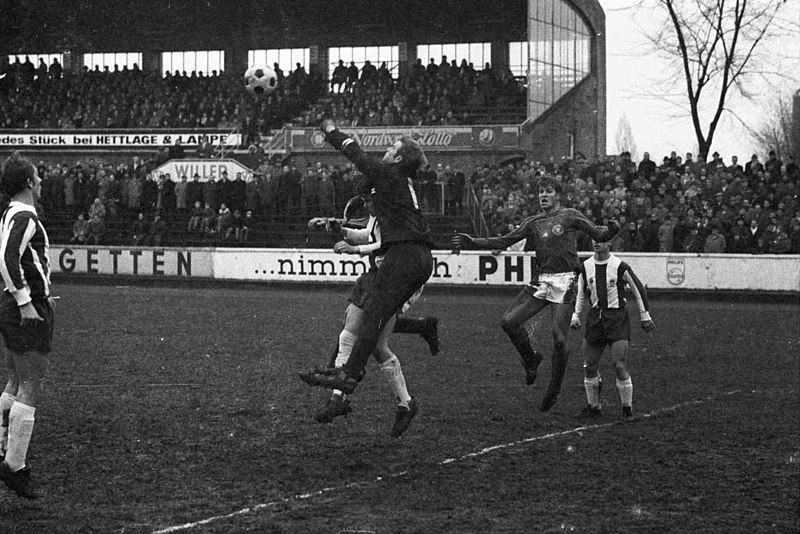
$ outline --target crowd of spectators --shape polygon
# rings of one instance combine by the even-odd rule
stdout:
[[[477,168],[470,178],[492,235],[505,234],[538,209],[536,184],[538,175],[553,175],[563,183],[563,205],[576,208],[600,225],[616,218],[621,224],[621,230],[611,246],[614,251],[637,252],[741,253],[764,254],[800,253],[800,170],[791,155],[784,163],[772,151],[764,162],[755,153],[743,167],[734,155],[728,164],[715,152],[709,162],[687,153],[683,159],[674,152],[657,164],[646,152],[638,164],[632,161],[629,152],[616,157],[539,162],[519,161],[502,165],[487,165]],[[580,245],[583,250],[590,250],[591,244],[583,238]]]
[[[524,113],[525,91],[507,69],[494,69],[488,64],[480,71],[464,60],[459,65],[443,56],[440,65],[432,59],[426,68],[419,59],[407,76],[392,76],[384,62],[378,69],[368,61],[360,70],[352,62],[342,83],[336,83],[338,73],[328,83],[315,67],[308,73],[300,63],[286,75],[277,63],[273,65],[279,82],[277,91],[266,98],[254,98],[244,90],[241,76],[223,72],[175,72],[164,75],[133,68],[84,67],[76,72],[64,71],[56,59],[49,67],[41,60],[37,69],[27,57],[23,63],[17,59],[0,74],[0,129],[46,128],[68,130],[98,128],[212,128],[243,131],[246,146],[258,144],[259,138],[289,122],[305,125],[318,125],[323,115],[335,118],[342,124],[361,125],[427,125],[468,123],[471,117],[488,106],[515,107]]]
[[[143,71],[136,65],[132,68],[84,68],[77,72],[64,71],[56,61],[48,68],[41,63],[37,70],[27,58],[25,62],[11,63],[0,80],[0,129],[42,128],[67,130],[97,128],[214,128],[228,130],[239,128],[250,143],[254,134],[265,134],[291,120],[305,109],[323,92],[326,84],[319,74],[306,72],[300,67],[286,76],[276,65],[279,82],[278,89],[268,97],[255,99],[244,90],[242,77],[225,72],[175,72],[164,75]]]
[[[488,62],[481,71],[463,59],[460,64],[443,56],[439,64],[432,58],[426,67],[419,58],[407,76],[394,79],[384,61],[378,69],[367,60],[361,71],[352,63],[346,68],[342,60],[334,71],[331,81],[332,93],[312,104],[302,117],[302,125],[318,126],[324,118],[332,118],[339,124],[354,126],[408,126],[474,124],[493,120],[490,115],[507,110],[524,115],[526,94],[524,86],[517,81],[508,68],[494,69]],[[522,118],[506,122],[521,122]]]

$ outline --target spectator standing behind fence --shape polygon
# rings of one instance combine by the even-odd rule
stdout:
[[[192,178],[192,181],[187,183],[186,190],[186,203],[188,207],[194,206],[196,202],[200,202],[202,207],[204,202],[203,193],[203,183],[201,182],[199,173],[195,173]]]
[[[203,208],[199,200],[195,201],[194,205],[190,213],[187,226],[187,231],[191,233],[200,231],[201,227],[201,223],[203,214]]]
[[[150,230],[150,224],[147,220],[144,213],[139,212],[137,219],[131,226],[131,246],[142,246]]]
[[[217,214],[216,225],[216,232],[220,237],[224,237],[231,222],[232,217],[232,213],[225,203],[222,203],[219,209]]]
[[[166,223],[161,217],[160,213],[156,212],[153,217],[153,221],[150,225],[148,233],[144,241],[144,245],[149,246],[156,246],[156,247],[164,245],[166,240],[167,228]]]
[[[704,248],[704,252],[709,253],[722,253],[726,252],[726,241],[725,236],[720,233],[718,223],[711,223],[711,233],[706,237]]]
[[[179,182],[174,185],[175,207],[179,216],[184,216],[187,210],[187,201],[188,179],[187,175],[182,175]]]
[[[256,223],[254,215],[252,210],[248,210],[242,219],[242,223],[240,232],[238,240],[243,243],[249,241],[250,235],[254,228]]]
[[[70,240],[70,244],[84,244],[86,241],[86,236],[88,229],[88,223],[83,212],[78,214],[77,219],[74,223],[72,229],[72,236]]]
[[[204,203],[210,206],[212,210],[216,211],[219,207],[218,203],[219,203],[217,191],[217,186],[215,181],[210,178],[205,182],[203,184],[203,193]]]
[[[98,215],[100,214],[94,213],[88,223],[88,228],[86,236],[86,244],[99,245],[103,244],[103,240],[106,230],[105,220]]]

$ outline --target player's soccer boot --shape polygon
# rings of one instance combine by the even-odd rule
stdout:
[[[315,415],[315,419],[320,423],[330,423],[335,418],[339,416],[345,416],[353,411],[349,400],[345,399],[338,395],[335,395],[327,401],[325,406]]]
[[[537,371],[534,369],[527,369],[526,367],[525,371],[526,377],[526,385],[529,386],[533,385],[537,376]]]
[[[602,416],[602,411],[600,407],[594,407],[588,404],[579,414],[574,417],[577,419],[589,419],[598,418]]]
[[[391,432],[391,436],[396,438],[401,436],[403,433],[409,426],[412,420],[418,412],[418,404],[416,400],[412,398],[409,402],[409,407],[407,408],[398,405],[395,416],[395,420]]]
[[[523,366],[525,370],[526,385],[529,386],[533,385],[537,377],[538,367],[543,358],[541,354],[535,351],[534,351],[532,357],[523,358]]]
[[[549,411],[555,403],[559,394],[568,363],[568,352],[565,351],[560,353],[556,352],[552,355],[552,371],[551,379],[540,405],[540,411],[545,412]]]
[[[623,406],[622,409],[622,413],[623,417],[627,418],[631,418],[633,414],[632,413],[632,407],[628,406]]]
[[[315,368],[310,370],[299,373],[299,376],[302,381],[308,385],[313,386],[321,386],[317,378],[319,375],[334,374],[338,373],[338,369],[334,367],[326,367],[316,366]]]
[[[15,472],[11,471],[7,464],[4,462],[0,464],[0,478],[5,484],[9,488],[15,492],[20,496],[29,499],[35,499],[39,496],[34,489],[30,475],[30,468],[26,466],[22,469]]]
[[[424,319],[425,325],[425,329],[420,335],[427,343],[432,356],[438,354],[440,347],[438,332],[438,319],[434,317],[427,317]]]
[[[319,372],[315,372],[312,374],[305,373],[306,377],[301,376],[301,379],[309,385],[331,389],[337,389],[346,394],[352,394],[356,387],[358,380],[349,376],[342,368],[336,368],[332,370],[326,370]]]

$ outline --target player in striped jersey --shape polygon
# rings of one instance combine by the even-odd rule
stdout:
[[[577,329],[582,325],[580,319],[585,299],[589,299],[591,306],[588,311],[583,345],[585,374],[584,385],[588,403],[578,418],[594,418],[602,415],[600,397],[602,383],[598,368],[605,347],[609,346],[616,373],[616,384],[621,400],[623,416],[630,417],[632,413],[633,384],[625,361],[630,338],[630,324],[626,306],[625,291],[628,286],[637,301],[642,329],[648,333],[653,331],[654,324],[650,316],[650,307],[644,287],[629,265],[610,253],[610,241],[601,242],[593,241],[594,255],[581,264],[577,300],[570,327]]]
[[[50,352],[53,332],[54,306],[50,294],[50,268],[48,256],[49,241],[34,206],[41,193],[41,182],[36,166],[16,152],[4,162],[0,174],[0,189],[10,197],[11,201],[2,218],[0,229],[0,271],[6,289],[0,297],[0,329],[7,347],[6,362],[11,374],[0,399],[0,410],[3,415],[2,439],[0,439],[0,454],[5,457],[0,465],[0,480],[19,495],[31,499],[38,496],[32,484],[26,458],[32,432],[40,383],[46,371],[46,354]]]

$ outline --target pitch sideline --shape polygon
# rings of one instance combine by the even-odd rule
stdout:
[[[357,487],[365,487],[407,475],[409,471],[405,470],[373,478],[375,479],[349,483],[344,485],[324,488],[311,492],[293,495],[276,500],[241,509],[230,513],[211,517],[197,521],[169,527],[152,532],[154,534],[167,534],[181,531],[209,524],[216,521],[233,518],[294,501],[303,501],[332,492],[338,492]],[[561,437],[581,432],[606,428],[620,424],[627,424],[628,420],[622,419],[604,423],[582,426],[567,430],[523,439],[489,447],[457,457],[450,458],[440,461],[438,465],[447,465],[482,456],[493,452],[549,439]],[[733,390],[714,397],[709,396],[659,409],[640,415],[636,415],[636,419],[647,419],[690,406],[701,404],[723,397],[742,393],[742,390]]]

